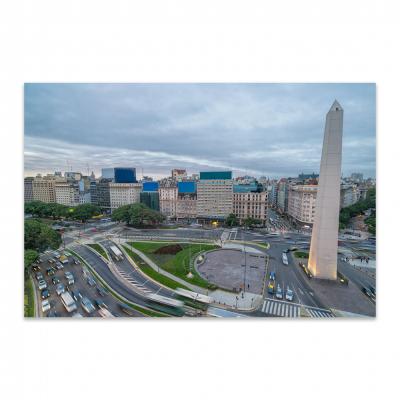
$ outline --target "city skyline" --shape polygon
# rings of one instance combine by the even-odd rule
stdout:
[[[345,109],[342,174],[347,176],[354,172],[362,172],[366,178],[375,176],[375,84],[367,84],[168,84],[26,84],[25,89],[25,176],[71,170],[99,174],[102,168],[126,165],[136,166],[139,175],[151,175],[158,179],[168,175],[171,169],[180,167],[187,169],[189,174],[204,170],[232,170],[235,176],[250,175],[275,178],[319,171],[319,154],[322,147],[323,111],[336,97]]]

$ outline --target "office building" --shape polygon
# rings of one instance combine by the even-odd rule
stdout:
[[[294,223],[300,225],[312,225],[314,221],[316,200],[318,187],[316,184],[311,185],[303,184],[290,184],[288,192],[288,209],[287,213]]]
[[[176,183],[169,183],[168,185],[160,186],[159,189],[159,193],[160,211],[163,215],[169,219],[175,219],[177,211],[177,205],[178,189]]]
[[[233,196],[233,212],[242,224],[245,219],[250,218],[260,220],[261,223],[264,223],[267,217],[268,201],[267,192],[246,192],[234,191]]]
[[[110,203],[111,211],[119,207],[130,204],[139,203],[140,201],[140,193],[142,189],[142,183],[119,183],[109,182],[109,189]]]
[[[218,171],[216,172],[200,172],[200,179],[197,185],[197,214],[198,218],[206,220],[222,220],[232,213],[233,207],[232,201],[233,189],[232,171]]]
[[[47,203],[52,203],[56,202],[55,193],[55,184],[56,180],[54,176],[50,176],[42,177],[39,176],[34,178],[32,185],[33,199],[41,201]]]
[[[34,200],[33,193],[33,182],[34,178],[32,177],[26,177],[24,180],[24,202],[30,202]]]
[[[186,181],[184,182],[178,182],[178,187],[176,211],[176,216],[178,220],[192,220],[196,219],[197,215],[197,202],[196,181]]]

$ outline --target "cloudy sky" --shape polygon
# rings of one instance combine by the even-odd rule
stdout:
[[[136,166],[138,175],[167,176],[172,168],[186,168],[190,174],[202,170],[233,170],[236,176],[247,174],[272,177],[295,176],[302,172],[318,172],[322,145],[325,115],[336,98],[344,109],[344,127],[342,172],[346,176],[353,172],[362,172],[367,177],[375,177],[375,85],[371,84],[25,84],[25,175],[70,170],[86,172],[93,170],[97,176],[103,167],[122,166]]]

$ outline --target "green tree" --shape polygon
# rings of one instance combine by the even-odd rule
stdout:
[[[239,222],[235,214],[231,213],[232,214],[229,214],[225,221],[226,225],[231,227],[240,225],[239,224]]]
[[[39,252],[43,251],[50,247],[51,248],[56,249],[60,246],[61,242],[61,238],[60,234],[47,225],[35,219],[25,220],[24,239],[24,248],[27,250],[35,250]]]
[[[96,215],[99,215],[101,212],[100,207],[97,206],[92,204],[86,203],[88,204],[81,204],[73,208],[72,213],[71,211],[70,216],[74,219],[80,220],[81,222],[85,222],[89,219]]]
[[[39,255],[39,254],[36,250],[28,249],[24,251],[24,268],[26,276],[27,276],[29,269],[29,268],[33,262],[34,263],[37,259]]]
[[[141,203],[136,203],[134,204],[126,205],[118,208],[112,212],[112,219],[115,221],[120,221],[125,222],[130,225],[137,227],[141,227],[149,225],[155,225],[161,223],[164,219],[163,215],[157,211],[151,209],[145,205]]]
[[[46,203],[39,201],[30,201],[32,202],[25,203],[24,208],[25,213],[28,214],[32,214],[32,216],[38,217],[40,218],[44,216],[45,212]]]
[[[247,227],[253,227],[253,226],[261,224],[261,221],[259,219],[251,218],[253,217],[249,217],[244,220],[244,225]]]

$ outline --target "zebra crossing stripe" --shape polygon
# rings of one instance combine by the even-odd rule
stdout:
[[[265,312],[265,310],[267,302],[265,300],[262,307],[262,312]]]
[[[287,305],[288,306],[284,308],[286,308],[285,313],[285,317],[288,317],[289,315],[289,313],[292,308],[291,306]]]
[[[280,315],[281,305],[283,304],[279,303],[277,309],[277,315]]]
[[[272,304],[269,300],[267,304],[266,311],[264,311],[268,314],[270,311],[270,307],[271,309]]]

